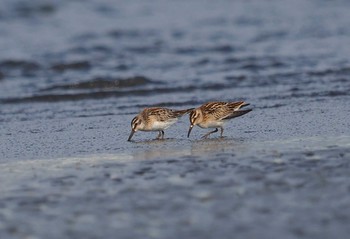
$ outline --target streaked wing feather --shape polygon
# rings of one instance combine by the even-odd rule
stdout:
[[[212,102],[205,104],[202,106],[202,110],[204,113],[204,114],[212,117],[216,120],[221,120],[225,119],[231,115],[235,111],[245,104],[244,101],[240,101],[238,102]]]
[[[159,121],[167,121],[170,119],[175,119],[181,116],[186,113],[193,109],[183,110],[178,110],[178,111],[166,108],[161,108],[155,107],[157,108],[149,108],[145,109],[145,116],[148,117],[154,117]]]
[[[227,107],[228,106],[230,110],[235,111],[233,110],[237,110],[245,104],[245,103],[244,101],[241,101],[237,102],[232,102],[228,103]]]
[[[235,111],[228,116],[222,119],[225,120],[226,120],[241,116],[245,114],[250,112],[251,111],[253,110],[251,109],[247,109],[249,110],[241,110]]]

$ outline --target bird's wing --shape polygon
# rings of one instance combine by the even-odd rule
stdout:
[[[247,109],[249,110],[237,110],[232,113],[221,120],[226,120],[241,116],[253,110],[251,109]]]
[[[205,104],[201,107],[204,114],[208,116],[208,117],[212,117],[216,120],[219,120],[228,119],[232,117],[238,109],[247,105],[250,105],[243,101],[240,101],[236,102],[212,102]]]
[[[176,118],[174,114],[174,111],[170,109],[166,108],[156,107],[152,107],[154,108],[146,108],[144,112],[146,117],[150,117],[153,118],[153,117],[158,121],[166,121],[170,119],[171,118]]]
[[[220,120],[231,113],[231,111],[228,107],[228,103],[226,102],[211,102],[201,106],[201,109],[203,113],[203,116],[206,118],[214,120]]]

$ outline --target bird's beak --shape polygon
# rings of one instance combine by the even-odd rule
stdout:
[[[188,133],[188,138],[189,138],[191,131],[194,125],[190,125],[190,127]]]
[[[131,139],[133,136],[135,132],[136,131],[132,130],[127,141],[131,141]]]

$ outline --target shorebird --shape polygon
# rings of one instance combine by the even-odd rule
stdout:
[[[135,132],[140,131],[158,131],[159,133],[156,139],[164,139],[164,130],[166,129],[176,122],[180,117],[189,112],[193,110],[193,108],[184,110],[175,110],[164,108],[155,107],[153,108],[146,108],[142,111],[135,117],[131,120],[131,128],[132,130],[128,139],[129,142],[133,136]]]
[[[223,126],[226,121],[233,118],[241,116],[251,111],[253,109],[241,110],[239,109],[243,107],[250,105],[243,101],[237,102],[209,102],[191,111],[190,116],[190,127],[188,133],[189,138],[192,128],[196,125],[202,128],[215,128],[215,130],[211,131],[201,137],[206,138],[211,134],[217,132],[220,127],[221,131],[221,138],[223,135],[223,130],[224,132]]]

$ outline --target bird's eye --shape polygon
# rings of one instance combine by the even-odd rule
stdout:
[[[190,119],[191,123],[195,123],[194,122],[196,118],[196,114],[194,112],[192,115],[191,113]]]
[[[131,122],[131,126],[132,128],[138,124],[138,121],[135,117]]]

